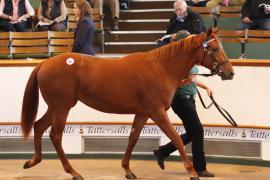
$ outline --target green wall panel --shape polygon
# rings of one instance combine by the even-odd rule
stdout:
[[[270,48],[270,43],[251,43],[253,44],[248,44],[245,46],[245,50],[248,59],[270,59],[270,53],[269,46]],[[239,57],[241,53],[241,44],[239,43],[229,43],[225,42],[227,43],[222,43],[224,49],[228,57],[228,58],[235,59],[239,58]]]
[[[205,23],[207,29],[214,26],[214,23],[213,18],[207,17],[203,17],[203,19]]]
[[[241,22],[241,18],[240,17],[238,18],[218,18],[218,26],[222,29],[226,29],[230,30],[237,29],[239,26]]]
[[[252,59],[270,59],[270,43],[253,43],[251,44],[247,44],[246,47],[247,58]]]
[[[40,0],[29,0],[34,9],[37,9],[40,3]]]
[[[241,53],[241,44],[239,43],[233,43],[225,42],[227,43],[222,43],[224,50],[225,51],[227,56],[228,56],[228,58],[232,59],[236,59],[240,57]]]

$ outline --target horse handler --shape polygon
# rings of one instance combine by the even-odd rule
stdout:
[[[194,97],[196,93],[196,85],[206,90],[209,96],[214,92],[210,89],[203,83],[196,80],[196,75],[193,75],[198,73],[198,67],[194,66],[189,72],[186,78],[182,80],[181,85],[176,91],[173,101],[171,106],[173,110],[178,116],[182,120],[186,133],[180,136],[185,146],[192,141],[192,145],[193,165],[195,169],[200,177],[214,177],[214,174],[206,170],[206,162],[205,158],[203,140],[204,142],[204,131],[196,110],[195,99]],[[170,155],[173,152],[177,150],[171,141],[168,144],[161,146],[157,149],[153,150],[155,156],[156,156],[158,164],[162,170],[165,168],[164,163],[164,159]]]
[[[197,112],[195,102],[195,96],[197,92],[197,86],[206,90],[209,97],[213,93],[211,89],[201,82],[196,79],[196,74],[198,74],[198,67],[194,66],[188,73],[185,78],[179,84],[178,88],[175,93],[171,106],[173,110],[178,116],[182,120],[186,133],[180,136],[184,144],[185,145],[192,142],[192,146],[193,164],[194,168],[197,172],[199,177],[213,177],[216,175],[206,170],[206,163],[204,151],[204,131]],[[157,149],[153,150],[154,154],[157,158],[157,162],[161,169],[165,169],[164,162],[165,158],[178,149],[170,141],[168,144],[161,146]],[[183,39],[190,35],[190,33],[186,31],[180,31],[173,35],[175,40]]]

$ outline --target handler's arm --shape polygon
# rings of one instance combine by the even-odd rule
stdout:
[[[209,96],[213,95],[213,91],[207,86],[203,83],[199,81],[196,81],[196,85],[200,87],[201,88],[206,90],[208,95]]]
[[[180,87],[188,84],[196,81],[196,75],[192,74],[188,75],[188,77],[179,82],[178,87]]]

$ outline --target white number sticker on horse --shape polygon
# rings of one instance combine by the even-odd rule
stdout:
[[[74,59],[72,58],[68,58],[66,61],[66,62],[68,65],[72,65],[74,63]]]

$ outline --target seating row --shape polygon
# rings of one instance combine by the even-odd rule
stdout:
[[[74,31],[77,25],[77,20],[75,16],[73,8],[68,8],[68,32],[55,32],[51,31],[41,32],[0,32],[0,58],[18,58],[23,57],[21,58],[30,57],[48,57],[58,53],[67,52],[71,50],[73,43],[73,39],[74,33],[71,31]],[[100,11],[97,9],[93,9],[92,13],[92,17],[96,27],[95,31],[94,44],[98,45],[101,52],[104,52],[104,36],[103,23],[102,16],[100,16]]]
[[[97,8],[92,8],[92,17],[93,21],[95,24],[96,31],[103,31],[103,17],[100,13],[100,10]],[[77,23],[77,17],[75,16],[74,9],[72,8],[67,8],[68,14],[68,18],[67,16],[68,22],[68,31],[74,31],[75,27],[76,29]]]
[[[239,57],[239,58],[243,59],[248,57],[251,58],[251,57],[247,55],[250,53],[250,55],[252,50],[253,52],[251,53],[255,54],[259,55],[264,58],[269,58],[270,56],[269,51],[265,51],[265,45],[268,45],[269,48],[270,40],[270,31],[264,30],[220,30],[219,32],[219,36],[223,44],[230,43],[232,43],[230,45],[237,43],[241,45],[240,46],[241,51]],[[233,51],[232,47],[230,50]],[[262,52],[264,52],[264,56]]]
[[[63,32],[46,31],[42,32],[0,32],[0,50],[1,58],[7,59],[8,58],[12,59],[15,58],[47,58],[56,54],[61,53],[67,52],[71,51],[73,43],[74,33],[72,32]]]
[[[221,6],[217,6],[213,8],[203,7],[191,7],[192,10],[200,14],[205,21],[206,21],[207,27],[214,26],[218,26],[222,28],[223,29],[234,29],[238,27],[241,21],[241,6],[233,6],[227,7]]]
[[[1,58],[26,58],[26,57],[37,58],[37,57],[44,58],[52,56],[59,53],[69,52],[72,48],[74,35],[73,32],[62,32],[47,31],[43,32],[0,32],[0,50]],[[237,43],[240,45],[242,58],[245,58],[245,56],[248,51],[246,51],[246,46],[250,44],[259,44],[269,43],[270,43],[270,31],[256,30],[219,30],[219,36],[223,44],[228,43]],[[259,46],[257,45],[257,49]]]

